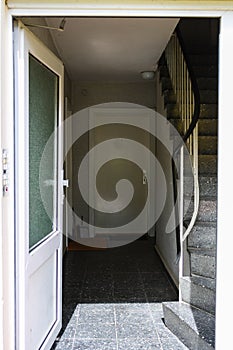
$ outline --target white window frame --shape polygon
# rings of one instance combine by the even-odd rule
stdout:
[[[15,349],[14,293],[15,285],[13,248],[14,244],[14,164],[14,115],[13,104],[14,100],[13,89],[13,51],[12,20],[13,16],[84,16],[161,17],[219,17],[221,25],[220,44],[219,87],[219,146],[218,153],[219,157],[218,176],[218,229],[217,262],[216,339],[216,349],[220,350],[228,347],[231,342],[231,324],[227,320],[226,316],[233,313],[233,301],[232,294],[233,288],[231,251],[233,246],[229,237],[232,225],[231,219],[233,211],[233,188],[231,159],[233,120],[231,113],[232,107],[233,57],[233,1],[156,1],[151,0],[138,2],[130,1],[120,1],[98,2],[63,0],[42,2],[35,0],[26,1],[18,0],[7,0],[8,7],[1,1],[1,81],[1,109],[2,121],[1,146],[8,149],[9,155],[10,186],[8,196],[1,199],[2,231],[2,273],[3,287],[0,291],[0,298],[2,293],[4,304],[0,304],[0,339],[3,339],[4,349],[11,350]]]

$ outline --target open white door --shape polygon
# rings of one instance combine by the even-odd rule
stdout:
[[[17,331],[16,340],[16,349],[23,350],[50,349],[61,328],[62,296],[62,174],[62,133],[59,127],[62,123],[63,113],[63,64],[53,53],[19,22],[17,22],[14,29],[15,53],[15,147],[16,217],[16,303],[17,307],[16,327]],[[41,167],[41,160],[44,156],[46,166]],[[45,153],[47,140],[50,139],[50,146]],[[42,192],[46,193],[44,199]]]

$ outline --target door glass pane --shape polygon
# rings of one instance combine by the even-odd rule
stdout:
[[[57,75],[36,59],[31,55],[29,55],[29,248],[33,247],[55,229],[56,224],[55,220],[56,216],[56,187],[57,169],[56,164],[57,144],[55,135],[50,148],[46,155],[46,166],[40,171],[40,162],[46,143],[55,130],[57,123],[57,119],[58,105],[57,101],[58,81]],[[42,186],[46,186],[46,211],[42,201],[40,191],[40,179],[41,175],[43,179]],[[43,174],[39,174],[42,170]]]

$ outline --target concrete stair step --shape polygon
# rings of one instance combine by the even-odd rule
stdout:
[[[217,119],[218,113],[218,108],[217,104],[214,103],[210,104],[202,103],[200,107],[200,119]],[[177,103],[167,103],[166,106],[167,114],[168,118],[180,118],[180,115],[178,107],[176,104]]]
[[[200,197],[206,197],[204,198],[210,197],[214,198],[213,197],[217,198],[217,176],[199,176],[199,185]]]
[[[207,350],[214,349],[215,335],[215,317],[208,313],[195,307],[191,306],[186,303],[182,302],[163,302],[163,308],[165,323],[168,328],[191,350]]]
[[[217,103],[218,97],[217,91],[213,90],[200,90],[200,102],[203,104],[213,104]],[[172,89],[166,89],[163,91],[164,101],[165,105],[169,103],[176,103],[176,96]]]
[[[200,136],[216,136],[218,131],[218,123],[217,119],[199,119],[198,124],[198,132]]]
[[[199,154],[206,155],[216,155],[217,153],[217,136],[199,136],[198,140],[199,142]]]
[[[196,78],[201,77],[217,77],[218,73],[218,68],[216,64],[207,65],[200,65],[198,64],[193,66],[193,70],[196,77]]]
[[[207,176],[199,176],[199,189],[200,197],[203,198],[209,198],[214,199],[212,198],[217,198],[217,176],[215,175],[210,176],[206,175]],[[184,179],[184,195],[190,195],[191,191],[193,191],[193,187],[194,179],[193,181],[193,176],[192,174],[189,176],[185,176]]]
[[[188,245],[189,249],[193,248],[205,250],[208,249],[215,249],[216,245],[216,243],[217,227],[216,222],[198,222],[198,220],[195,224],[188,237]]]
[[[211,197],[207,198],[200,198],[199,204],[199,208],[197,217],[197,221],[202,222],[216,222],[217,218],[217,202],[216,198],[212,198]],[[185,213],[184,221],[189,220],[191,219],[193,212],[194,205],[192,200],[190,201],[184,201],[184,205]]]
[[[191,275],[194,276],[198,276],[210,278],[215,279],[216,275],[216,250],[214,249],[202,249],[188,248],[188,249],[190,253],[190,259]]]
[[[200,90],[200,101],[203,105],[204,104],[208,103],[213,104],[217,103],[218,99],[218,92],[215,90]]]
[[[215,54],[196,54],[190,53],[188,56],[191,64],[194,65],[198,66],[199,65],[207,66],[212,65],[217,65],[218,63],[218,56]]]
[[[217,92],[218,84],[218,79],[215,77],[200,77],[198,78],[197,79],[197,83],[200,90],[216,90]]]
[[[209,278],[194,276],[192,277],[182,277],[180,281],[181,293],[183,301],[214,315],[215,313],[215,298],[216,294],[215,289],[215,280]]]
[[[210,104],[212,103],[205,104],[207,103],[201,103],[200,110],[200,119],[216,119],[218,116],[218,104],[214,103]]]
[[[199,155],[198,159],[199,161],[199,175],[216,175],[217,173],[217,156],[215,155]]]

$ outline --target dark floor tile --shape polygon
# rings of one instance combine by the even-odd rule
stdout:
[[[97,261],[89,261],[86,268],[86,272],[88,273],[88,272],[105,273],[111,273],[111,268],[112,270],[111,263],[107,261],[95,262]]]
[[[76,331],[76,339],[99,339],[116,340],[116,335],[115,324],[111,324],[93,323],[90,323],[86,324],[78,324]]]
[[[113,324],[115,323],[114,308],[113,304],[81,304],[79,313],[78,322],[79,324],[84,323],[84,324],[91,323],[98,323],[105,324],[109,323]]]
[[[112,340],[93,339],[89,340],[75,340],[74,343],[73,350],[117,350],[117,345],[116,341]]]
[[[145,290],[146,296],[148,300],[148,302],[157,302],[170,301],[177,300],[177,294],[173,288],[172,287],[168,288],[163,287],[156,287],[158,288],[146,289]]]
[[[109,273],[98,273],[92,272],[94,273],[87,273],[83,284],[83,288],[86,289],[96,289],[100,288],[105,289],[112,288],[113,286],[113,279],[111,274]]]
[[[141,273],[141,278],[143,282],[143,285],[147,288],[160,287],[167,286],[171,286],[170,282],[163,272],[161,270],[158,272],[146,272]]]
[[[81,303],[105,303],[112,302],[113,300],[113,293],[111,289],[84,289],[81,296]]]
[[[125,289],[123,288],[134,289],[138,289],[143,287],[143,284],[139,273],[128,273],[125,272],[121,273],[113,273],[114,286],[114,290],[116,288],[120,288]]]
[[[147,302],[147,299],[145,293],[143,289],[120,289],[116,288],[113,292],[114,300],[115,303],[119,303],[140,302]]]

